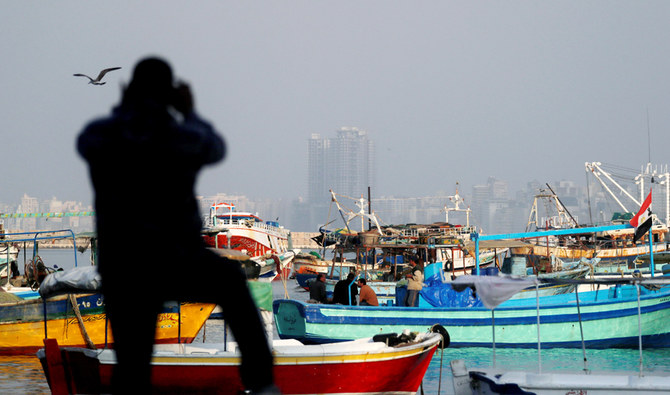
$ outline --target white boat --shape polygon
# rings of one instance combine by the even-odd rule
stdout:
[[[228,248],[240,251],[244,250],[251,257],[263,256],[269,253],[273,254],[282,253],[288,251],[288,239],[291,232],[275,221],[263,221],[257,214],[235,211],[235,205],[227,203],[216,203],[210,209],[210,213],[204,231],[204,238],[208,246],[216,248]]]
[[[670,377],[635,374],[596,374],[584,372],[580,373],[538,373],[523,371],[515,371],[509,372],[493,370],[468,370],[462,359],[451,362],[452,371],[454,378],[454,395],[513,394],[561,395],[572,394],[600,394],[604,395],[615,394],[628,394],[632,395],[647,394],[665,394],[670,393]]]
[[[284,394],[416,394],[434,353],[442,341],[441,333],[430,333],[422,334],[385,335],[381,338],[365,338],[349,342],[326,345],[306,345],[294,340],[274,340],[272,346],[274,361],[273,373],[276,386]],[[239,373],[241,355],[235,342],[197,344],[155,345],[151,363],[153,392],[158,393],[229,394],[245,393]],[[46,347],[37,353],[50,386],[54,393],[106,393],[110,391],[112,371],[117,362],[113,349],[59,348],[54,339],[46,339]]]
[[[274,270],[263,270],[262,277],[275,278],[280,271],[285,277],[290,273],[292,265],[292,258],[296,252],[289,249],[290,231],[275,221],[264,221],[255,214],[235,211],[235,205],[228,203],[215,203],[210,209],[209,215],[206,219],[203,231],[203,238],[208,247],[218,249],[227,249],[241,251],[253,259],[264,269],[269,269],[273,261],[275,265]]]
[[[595,372],[587,369],[587,354],[581,317],[578,321],[582,338],[582,348],[584,356],[584,366],[580,371],[578,366],[569,372],[543,372],[541,360],[541,344],[540,328],[537,329],[538,355],[537,371],[508,370],[495,367],[495,342],[493,349],[493,368],[468,369],[463,358],[451,361],[454,391],[454,395],[525,394],[543,395],[586,394],[651,394],[670,393],[670,376],[649,374],[642,371],[642,358],[643,338],[653,342],[647,334],[651,322],[642,316],[640,301],[640,286],[658,285],[667,287],[670,282],[668,276],[657,279],[650,278],[630,280],[637,288],[637,316],[639,359],[640,370],[636,373],[619,373]],[[598,284],[609,280],[599,279]],[[577,299],[577,306],[579,311],[579,299]],[[540,319],[538,305],[538,324]],[[618,283],[627,280],[619,279]]]

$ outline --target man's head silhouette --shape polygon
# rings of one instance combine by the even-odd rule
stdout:
[[[133,102],[146,100],[148,99],[163,105],[167,105],[171,103],[174,95],[173,76],[171,68],[167,62],[159,58],[154,57],[150,57],[144,59],[137,63],[134,70],[132,79],[124,95],[124,102]]]

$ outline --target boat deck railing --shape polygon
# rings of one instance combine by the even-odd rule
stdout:
[[[458,227],[424,227],[396,229],[399,236],[408,237],[433,237],[437,238],[444,237],[452,237],[454,238],[467,236],[476,231],[476,228],[472,226],[462,226]]]
[[[255,228],[263,230],[269,233],[272,233],[280,237],[286,237],[288,233],[287,229],[262,222],[246,219],[225,218],[227,219],[218,218],[215,222],[210,220],[205,221],[205,226],[210,228],[223,230],[228,226],[245,226],[251,228]]]

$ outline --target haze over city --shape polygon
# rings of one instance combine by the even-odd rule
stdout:
[[[313,132],[329,136],[342,127],[356,127],[367,132],[376,145],[376,196],[426,196],[452,193],[457,181],[464,192],[492,177],[508,182],[512,192],[534,179],[541,183],[567,179],[585,184],[584,162],[599,161],[638,170],[647,162],[666,163],[670,121],[670,46],[667,19],[670,3],[664,1],[468,2],[311,1],[261,2],[204,1],[195,5],[172,1],[131,3],[43,2],[8,2],[0,15],[0,48],[3,54],[0,106],[4,137],[0,149],[5,167],[0,203],[18,202],[24,194],[40,198],[93,202],[86,166],[74,149],[76,136],[90,119],[107,114],[118,101],[122,86],[129,81],[135,62],[147,55],[160,55],[172,63],[176,76],[192,85],[198,112],[213,123],[225,137],[229,150],[225,161],[203,171],[197,193],[204,196],[225,193],[261,198],[295,198],[307,195],[307,142]],[[108,84],[95,87],[73,73],[96,75],[101,68],[122,67],[104,77]]]

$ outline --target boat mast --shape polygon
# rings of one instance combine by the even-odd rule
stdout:
[[[605,182],[603,180],[600,175],[604,176],[613,184],[624,194],[634,202],[638,207],[642,204],[636,199],[625,189],[620,185],[612,178],[610,174],[605,171],[600,167],[601,163],[599,162],[586,162],[585,165],[587,171],[590,171],[624,211],[628,213],[633,211],[627,209]]]
[[[546,184],[551,193],[546,193],[544,189],[540,189],[540,194],[535,195],[529,216],[526,228],[526,232],[532,231],[531,225],[535,225],[535,230],[540,229],[539,222],[538,203],[538,199],[542,199],[545,203],[545,209],[547,217],[547,222],[551,223],[552,227],[559,228],[566,228],[569,222],[573,223],[575,227],[579,226],[576,220],[562,203],[549,184]],[[557,214],[556,216],[550,217],[550,205],[552,201]],[[555,221],[551,222],[554,217]]]
[[[469,217],[471,210],[469,205],[467,209],[461,209],[460,206],[461,203],[465,203],[464,199],[459,195],[458,187],[459,183],[457,181],[456,186],[456,194],[448,197],[449,201],[451,201],[454,205],[454,207],[449,207],[445,204],[444,210],[445,212],[445,222],[449,223],[449,212],[451,211],[462,212],[466,212],[466,225],[469,229]]]

